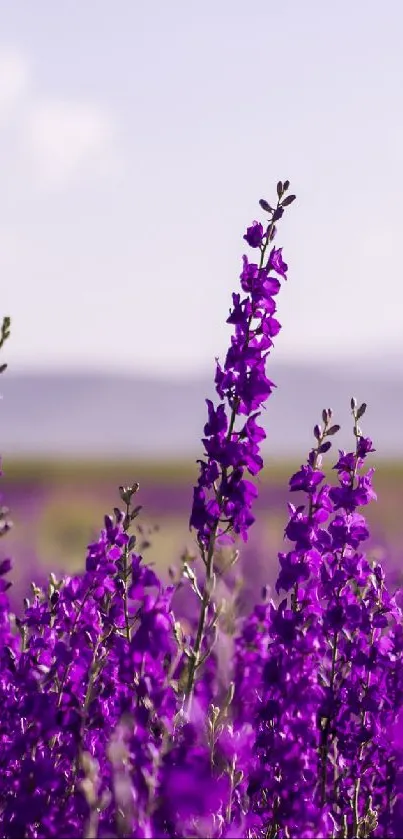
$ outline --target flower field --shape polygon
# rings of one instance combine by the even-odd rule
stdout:
[[[270,354],[280,328],[282,283],[293,280],[277,241],[279,222],[294,199],[287,182],[278,182],[275,204],[260,200],[261,221],[253,221],[244,234],[246,254],[227,320],[231,333],[228,353],[215,367],[216,401],[208,400],[198,464],[123,464],[91,466],[10,464],[2,480],[3,503],[12,508],[13,528],[6,507],[1,514],[0,609],[0,835],[7,839],[52,837],[178,839],[192,837],[266,839],[397,837],[403,835],[403,598],[398,588],[403,530],[400,506],[402,471],[397,464],[376,464],[376,443],[368,436],[366,404],[352,397],[342,419],[325,406],[312,432],[312,447],[297,464],[265,466],[262,453],[265,433],[258,419],[275,386],[270,377]],[[351,425],[351,449],[338,450],[337,437],[340,421]],[[10,321],[4,318],[0,347],[9,339]]]

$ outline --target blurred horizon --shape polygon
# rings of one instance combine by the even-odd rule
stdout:
[[[109,460],[119,458],[178,460],[199,455],[206,417],[205,397],[216,398],[213,375],[184,375],[170,378],[102,371],[75,371],[17,372],[9,368],[0,380],[2,452],[10,457],[62,457]],[[373,438],[379,459],[403,458],[401,419],[403,412],[403,367],[389,365],[387,369],[330,363],[291,363],[272,358],[268,367],[269,377],[276,385],[261,415],[261,421],[267,435],[262,447],[265,458],[281,460],[297,457],[304,460],[312,444],[312,428],[320,419],[323,407],[332,407],[334,420],[342,427],[334,441],[335,447],[350,448],[353,442],[350,402],[352,396],[368,406],[361,424],[365,434]]]
[[[10,376],[38,375],[46,377],[58,373],[62,376],[79,375],[102,376],[102,375],[123,377],[132,376],[138,379],[176,381],[193,375],[199,379],[213,378],[215,371],[215,357],[213,356],[190,369],[166,368],[146,369],[134,359],[127,359],[125,363],[117,362],[101,363],[71,361],[60,364],[56,359],[50,359],[46,362],[29,359],[8,361],[8,367],[5,375]],[[299,354],[285,358],[277,352],[275,345],[267,363],[268,370],[272,365],[290,366],[304,368],[308,367],[337,370],[341,373],[347,370],[359,373],[364,372],[366,378],[373,372],[387,376],[395,376],[403,381],[403,345],[391,347],[380,356],[379,352],[370,350],[354,353],[349,358],[337,355],[320,357],[306,357]],[[4,357],[11,348],[12,336],[3,352]],[[13,322],[10,330],[13,332]],[[220,361],[225,357],[225,352]]]

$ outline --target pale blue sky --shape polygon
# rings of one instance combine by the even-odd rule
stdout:
[[[14,367],[106,367],[165,373],[211,369],[215,354],[224,355],[230,330],[225,324],[232,289],[237,289],[245,226],[256,216],[259,197],[271,199],[277,178],[289,178],[298,198],[281,224],[278,241],[290,266],[288,283],[279,296],[279,317],[284,326],[275,350],[277,360],[328,357],[383,356],[403,350],[403,298],[401,268],[403,169],[403,5],[401,0],[339,0],[338,4],[316,0],[203,0],[92,1],[37,0],[33,3],[1,1],[0,49],[0,239],[1,313],[9,313],[15,322],[6,360]]]

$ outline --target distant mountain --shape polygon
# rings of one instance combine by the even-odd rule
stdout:
[[[213,394],[211,380],[195,376],[170,381],[148,377],[93,372],[47,373],[41,372],[13,373],[10,369],[0,379],[0,418],[0,454],[52,456],[175,458],[200,453],[199,442],[206,416],[205,397]],[[403,457],[403,370],[396,364],[368,371],[353,364],[347,368],[334,365],[297,365],[271,362],[269,376],[278,384],[264,411],[263,423],[267,431],[266,451],[273,458],[282,458],[287,455],[304,457],[312,439],[312,427],[320,418],[322,408],[332,406],[335,420],[342,425],[338,446],[352,445],[349,409],[351,395],[369,404],[363,424],[366,433],[374,439],[380,457]]]

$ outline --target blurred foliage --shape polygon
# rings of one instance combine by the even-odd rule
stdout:
[[[118,485],[135,475],[137,480],[155,481],[161,483],[173,480],[184,480],[193,481],[197,476],[197,464],[190,460],[165,460],[160,462],[155,460],[107,460],[103,461],[78,459],[59,460],[53,459],[20,459],[3,457],[8,481],[17,481],[34,479],[39,482],[55,479],[72,478],[77,481],[85,481],[97,478],[113,481]],[[289,461],[275,460],[265,465],[261,473],[262,480],[272,483],[287,483],[289,476],[296,470],[296,458]],[[381,481],[395,481],[401,486],[403,475],[403,461],[399,460],[376,461],[372,459],[377,471],[377,478]],[[328,455],[324,470],[331,473],[331,459]]]
[[[168,462],[124,461],[111,462],[83,461],[10,460],[4,458],[3,493],[11,510],[15,526],[9,535],[8,550],[14,556],[16,569],[27,563],[23,545],[29,543],[38,564],[48,569],[57,568],[72,572],[83,567],[87,544],[96,538],[103,523],[103,516],[119,503],[118,486],[136,480],[147,490],[147,500],[140,518],[143,527],[152,529],[149,540],[153,544],[147,559],[155,561],[162,572],[178,560],[184,547],[194,548],[193,535],[189,532],[188,519],[191,501],[191,487],[197,475],[197,464],[187,461],[172,461]],[[287,514],[286,497],[297,503],[297,498],[287,495],[288,479],[298,464],[294,463],[275,462],[265,467],[258,480],[262,493],[256,509],[257,524],[252,533],[252,540],[270,559],[269,565],[276,563],[276,551],[284,549],[283,530]],[[378,464],[374,482],[379,501],[368,508],[368,521],[382,543],[394,543],[399,549],[403,542],[403,523],[401,512],[403,462],[384,462]],[[25,497],[35,497],[37,492],[44,497],[29,516],[25,508]],[[172,501],[172,493],[179,487],[183,488],[177,508]],[[264,500],[264,489],[271,491],[270,499]],[[7,498],[7,486],[14,498]]]

